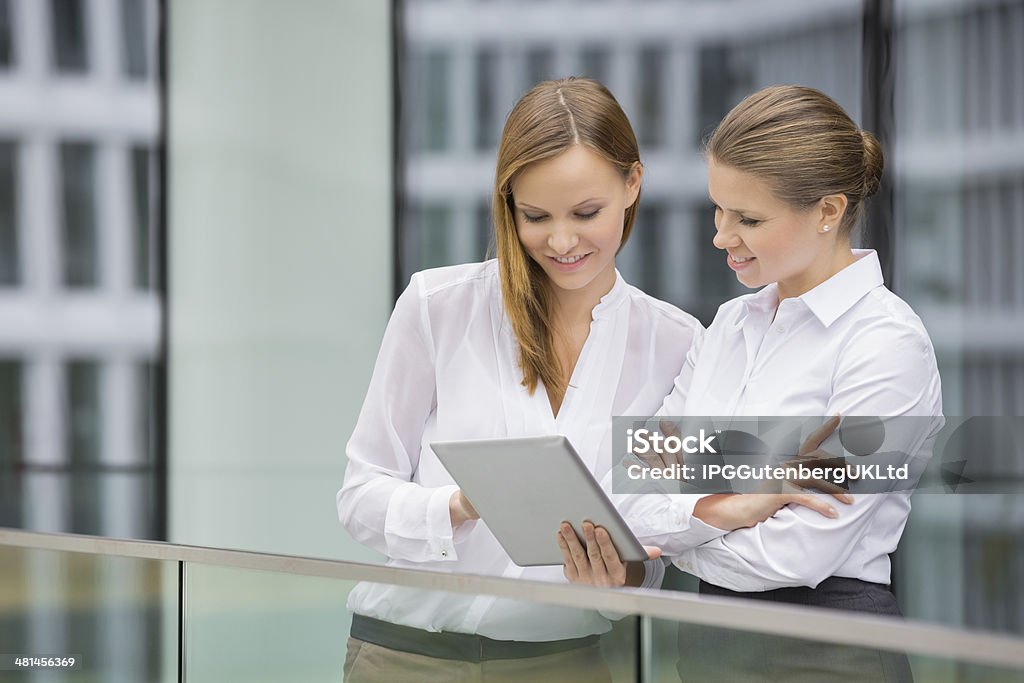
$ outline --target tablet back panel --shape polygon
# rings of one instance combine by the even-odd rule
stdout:
[[[521,566],[558,565],[564,561],[555,537],[563,520],[571,523],[582,540],[582,522],[587,519],[607,529],[623,560],[645,560],[648,556],[564,435],[536,437],[431,443],[431,447],[515,563]]]

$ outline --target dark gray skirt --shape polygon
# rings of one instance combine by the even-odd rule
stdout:
[[[683,683],[732,683],[774,681],[793,683],[827,683],[832,680],[847,683],[909,683],[914,680],[905,654],[850,646],[681,623],[679,631],[679,659],[677,668]],[[831,577],[814,589],[804,587],[779,589],[763,592],[739,593],[700,581],[700,594],[726,596],[854,611],[882,615],[901,616],[894,596],[887,586],[849,578]]]

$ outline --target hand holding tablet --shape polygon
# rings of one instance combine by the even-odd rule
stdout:
[[[648,560],[648,553],[640,544],[566,438],[551,436],[431,443],[432,448],[512,560],[520,566],[560,565],[566,558],[552,535],[568,521],[580,547],[586,546],[588,520],[593,526],[588,530],[595,542],[608,535],[605,546],[624,562]]]

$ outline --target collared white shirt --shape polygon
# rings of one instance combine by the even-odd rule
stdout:
[[[428,445],[434,441],[564,434],[600,481],[611,467],[611,416],[652,414],[670,391],[691,346],[703,330],[695,318],[626,284],[617,273],[613,288],[593,310],[591,327],[557,417],[553,415],[543,386],[531,394],[522,386],[517,343],[503,311],[497,261],[418,272],[395,305],[355,430],[347,446],[348,465],[336,504],[344,527],[357,540],[387,555],[391,566],[565,582],[561,566],[521,568],[514,564],[482,521],[465,523],[452,533],[447,502],[457,487]],[[352,591],[348,606],[356,613],[428,630],[476,633],[497,639],[552,640],[605,632],[610,623],[597,612],[478,596],[439,593],[363,582]]]
[[[660,414],[699,416],[941,416],[941,388],[932,344],[920,319],[904,301],[885,288],[876,252],[855,249],[856,262],[802,296],[779,301],[776,284],[723,304],[702,340],[693,350]],[[910,492],[857,495],[852,505],[834,503],[840,518],[831,520],[803,506],[789,506],[757,526],[730,532],[699,545],[684,537],[662,538],[664,548],[680,568],[718,586],[738,591],[761,591],[790,586],[814,586],[832,575],[886,584],[890,581],[889,553],[896,549],[910,510]],[[927,458],[941,423],[940,419],[913,421],[921,428],[901,435],[904,442],[886,446]],[[690,513],[699,496],[677,496]],[[678,517],[680,502],[676,500],[673,515]]]

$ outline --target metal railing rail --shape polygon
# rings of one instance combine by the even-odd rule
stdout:
[[[477,594],[578,608],[605,611],[832,643],[897,651],[985,665],[1024,669],[1024,638],[948,627],[921,622],[749,600],[701,596],[677,592],[634,589],[599,589],[583,586],[390,567],[382,565],[165,543],[68,534],[52,534],[0,528],[0,546],[198,564],[354,581],[367,581],[440,591]]]

